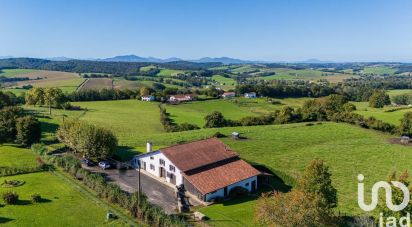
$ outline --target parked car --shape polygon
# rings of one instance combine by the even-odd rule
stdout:
[[[109,162],[107,161],[100,161],[102,162],[98,162],[100,163],[98,164],[100,168],[105,169],[109,169],[111,166]]]
[[[84,158],[82,160],[81,158],[81,163],[82,163],[88,166],[93,166],[94,164],[90,159]]]

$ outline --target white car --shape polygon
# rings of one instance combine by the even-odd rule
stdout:
[[[110,162],[104,161],[102,161],[98,163],[99,167],[103,169],[108,169],[112,166],[108,163]]]

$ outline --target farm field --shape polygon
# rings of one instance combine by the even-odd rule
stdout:
[[[13,77],[23,74],[31,73],[37,71],[39,70],[27,69],[2,69],[0,72],[0,76],[11,77]]]
[[[267,167],[284,180],[287,184],[291,185],[309,162],[315,158],[322,158],[331,169],[333,182],[338,191],[339,202],[338,211],[349,214],[358,214],[362,213],[357,204],[357,176],[360,172],[365,175],[365,189],[371,188],[373,182],[386,179],[388,174],[396,170],[398,173],[405,170],[411,170],[412,148],[387,142],[392,136],[346,124],[334,123],[325,123],[308,126],[302,124],[297,124],[210,129],[204,129],[193,131],[163,134],[143,135],[133,141],[135,146],[143,146],[147,140],[151,140],[155,146],[163,147],[173,144],[206,138],[211,136],[218,131],[226,135],[234,131],[240,132],[247,140],[233,140],[228,137],[221,140],[239,153],[242,158],[253,164],[263,165]],[[220,226],[236,226],[236,223],[244,223],[237,226],[251,225],[252,220],[245,218],[253,215],[253,201],[249,204],[235,204],[217,205],[199,209],[212,218],[209,222],[213,225]],[[240,214],[234,211],[238,208],[241,210]]]
[[[143,86],[150,87],[152,87],[154,83],[157,83],[162,84],[166,87],[175,88],[182,88],[181,86],[163,83],[151,81],[146,80],[148,81],[143,80],[133,81],[121,79],[114,79],[114,88],[122,89],[126,89],[133,90],[139,89]]]
[[[376,66],[372,67],[366,67],[363,69],[363,73],[366,74],[377,74],[381,75],[386,74],[393,75],[397,70],[397,69],[386,66]]]
[[[11,92],[15,94],[17,96],[23,95],[26,91],[27,93],[27,89],[17,88],[0,88],[0,91],[5,92]]]
[[[31,85],[35,87],[57,87],[61,88],[64,92],[71,92],[76,90],[78,86],[82,83],[84,79],[79,77],[78,74],[74,73],[54,71],[38,70],[31,70],[14,69],[10,70],[4,70],[9,77],[15,77],[20,78],[27,77],[32,80],[26,81],[22,81],[11,83],[6,83],[5,86],[10,88],[15,87],[20,87],[24,85]]]
[[[113,87],[113,79],[109,78],[89,78],[91,79],[87,79],[87,81],[78,89],[83,90],[91,90],[93,89],[98,90],[106,88],[107,89],[112,89]]]
[[[234,86],[236,85],[236,81],[235,80],[231,78],[227,78],[220,75],[214,75],[213,74],[212,79],[216,81],[222,85],[230,86]]]
[[[166,108],[167,112],[171,114],[172,119],[177,123],[182,123],[186,122],[198,125],[199,127],[203,127],[205,123],[204,117],[214,111],[219,111],[228,119],[235,120],[239,120],[244,117],[267,114],[281,108],[285,105],[288,105],[296,107],[301,105],[308,98],[290,99],[274,99],[282,103],[274,105],[270,103],[264,98],[253,99],[237,98],[236,99],[226,100],[221,99],[217,100],[200,101],[196,102],[184,103],[177,105],[167,105]]]
[[[114,132],[119,140],[119,145],[124,145],[125,141],[132,141],[144,134],[160,133],[164,132],[159,120],[160,115],[158,105],[157,103],[152,103],[135,100],[120,100],[116,101],[77,102],[72,102],[72,104],[88,110],[75,111],[53,110],[51,120],[47,116],[47,109],[43,107],[27,107],[27,109],[34,111],[46,117],[40,118],[45,133],[44,137],[50,137],[52,132],[54,132],[62,121],[64,116],[67,118],[75,118],[87,121],[93,124],[105,127]]]
[[[182,73],[185,72],[181,70],[165,69],[160,69],[160,71],[157,75],[157,76],[166,77],[172,77],[178,73]]]
[[[400,89],[398,90],[388,90],[387,92],[390,97],[394,97],[393,96],[405,94],[412,93],[412,89]]]
[[[397,127],[400,123],[400,121],[403,117],[406,112],[412,112],[412,108],[405,106],[401,107],[397,107],[387,106],[383,108],[371,108],[367,102],[352,102],[356,105],[357,109],[355,112],[356,113],[360,114],[366,117],[374,117],[379,120],[396,125]],[[395,111],[391,111],[398,108],[403,108]]]
[[[314,80],[325,79],[330,81],[331,82],[340,82],[345,79],[347,79],[353,77],[357,77],[354,75],[338,73],[332,73],[320,71],[319,70],[309,69],[298,70],[283,68],[280,68],[272,70],[277,74],[275,75],[263,77],[257,77],[257,79],[268,80],[277,80],[281,79],[290,80],[297,80],[295,79],[304,80]],[[327,74],[327,76],[322,76],[322,74]]]

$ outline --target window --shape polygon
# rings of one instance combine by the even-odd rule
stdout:
[[[152,156],[149,157],[151,158],[149,159],[154,160],[154,157]]]
[[[166,166],[165,165],[165,161],[163,159],[159,159],[159,161],[160,165]]]
[[[167,172],[168,178],[173,179],[174,178],[174,174],[168,172],[168,174]]]
[[[155,170],[155,166],[152,164],[150,164],[150,168],[151,170]]]
[[[175,172],[175,167],[173,165],[169,165],[169,169],[170,171]]]
[[[248,187],[249,185],[249,183],[246,183],[245,186]]]

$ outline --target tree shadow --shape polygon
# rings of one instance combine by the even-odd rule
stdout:
[[[14,205],[27,205],[31,204],[31,201],[29,200],[18,200],[16,204]]]
[[[130,161],[134,156],[139,154],[133,147],[127,146],[118,146],[115,154],[113,158],[119,161]]]
[[[15,220],[13,219],[4,217],[0,217],[0,224],[2,224]]]
[[[36,203],[48,203],[53,201],[51,200],[46,198],[42,198]]]
[[[43,133],[55,133],[57,130],[59,126],[58,124],[47,122],[42,121],[41,124],[41,129]]]

